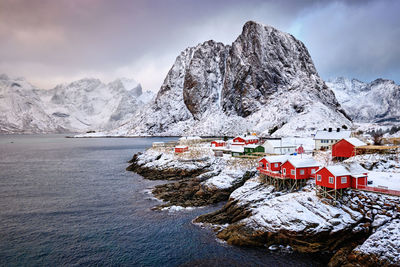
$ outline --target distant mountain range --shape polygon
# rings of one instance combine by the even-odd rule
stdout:
[[[352,119],[357,122],[372,122],[383,123],[387,122],[392,123],[400,123],[400,86],[394,83],[394,81],[385,79],[377,79],[369,83],[362,82],[356,79],[349,79],[341,77],[327,81],[327,85],[334,91],[336,97],[343,108]]]
[[[83,79],[67,84],[59,85],[49,90],[38,89],[22,78],[13,79],[3,74],[0,78],[0,133],[43,133],[66,132],[80,132],[104,130],[109,130],[121,125],[124,121],[131,117],[146,103],[150,101],[153,95],[150,91],[142,92],[141,85],[133,80],[122,78],[106,84],[97,79]]]
[[[4,75],[0,75],[0,132],[13,133],[33,133],[101,131],[104,135],[234,135],[248,131],[256,131],[263,135],[305,135],[327,127],[350,127],[353,122],[400,123],[400,86],[389,80],[378,79],[370,83],[365,83],[354,79],[338,78],[324,82],[319,76],[305,45],[291,35],[280,31],[272,27],[249,21],[243,27],[242,32],[232,44],[228,45],[210,40],[182,51],[171,68],[156,96],[151,91],[143,92],[139,83],[128,79],[119,79],[106,84],[97,79],[84,79],[67,84],[59,85],[49,91],[36,88],[23,79],[12,79]]]

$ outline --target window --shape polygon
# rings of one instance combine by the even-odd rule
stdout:
[[[279,164],[277,163],[275,163],[275,167],[277,168]]]
[[[346,184],[347,182],[347,177],[341,177],[341,182],[342,184]]]
[[[329,183],[332,184],[334,183],[334,178],[333,177],[329,177]]]
[[[266,163],[266,167],[268,168],[269,167],[269,163]]]
[[[315,174],[316,170],[314,169],[312,169],[311,172],[311,174]]]
[[[321,175],[317,175],[317,181],[322,181],[322,179]]]
[[[291,175],[295,175],[295,170],[293,168],[291,171]]]
[[[303,169],[300,170],[300,175],[304,175],[304,173],[305,173]]]
[[[286,175],[286,170],[287,169],[283,168],[283,174]]]

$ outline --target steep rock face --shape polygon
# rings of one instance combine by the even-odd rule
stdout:
[[[362,82],[356,79],[349,79],[342,77],[327,81],[327,84],[334,92],[338,100],[347,113],[354,121],[361,122],[400,122],[400,86],[393,81],[384,79],[377,79],[369,83]]]
[[[344,114],[333,93],[325,84],[318,75],[306,48],[302,43],[289,34],[283,33],[273,28],[250,21],[245,24],[242,33],[230,47],[213,41],[208,41],[193,47],[185,49],[178,57],[167,75],[155,101],[133,118],[131,122],[116,130],[112,134],[144,135],[184,135],[189,134],[212,135],[231,135],[250,130],[254,130],[264,134],[269,134],[273,128],[278,129],[275,134],[283,135],[301,131],[306,134],[324,126],[339,127],[352,124]]]
[[[224,100],[223,107],[228,114],[233,113],[245,117],[253,113],[268,104],[271,95],[275,94],[281,91],[289,91],[293,90],[313,94],[321,99],[325,104],[337,107],[338,105],[332,92],[326,87],[316,71],[310,56],[304,44],[297,40],[290,34],[283,33],[273,28],[258,24],[254,22],[248,22],[244,27],[242,33],[233,44],[227,63],[227,68],[223,91],[223,96]]]

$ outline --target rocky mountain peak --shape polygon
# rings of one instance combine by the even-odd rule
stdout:
[[[180,135],[186,133],[210,135],[215,134],[235,134],[247,129],[270,133],[271,129],[281,129],[285,124],[285,132],[301,128],[317,127],[318,122],[311,119],[311,113],[317,112],[324,124],[327,115],[331,125],[341,126],[350,123],[337,101],[333,93],[319,76],[305,45],[291,35],[280,31],[272,27],[249,21],[243,27],[243,31],[233,43],[229,45],[210,40],[184,50],[176,59],[165,79],[153,103],[139,114],[128,127],[133,127],[127,131],[132,134],[145,134]],[[294,117],[305,116],[301,127]]]

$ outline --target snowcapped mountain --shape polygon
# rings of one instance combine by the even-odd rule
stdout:
[[[326,83],[334,92],[339,102],[347,113],[354,121],[361,122],[375,122],[379,123],[386,122],[400,122],[400,86],[393,81],[385,79],[377,79],[369,83],[362,82],[356,79],[349,79],[340,77],[329,81]]]
[[[67,130],[58,125],[52,117],[44,110],[46,108],[39,95],[39,90],[22,78],[12,79],[3,73],[0,77],[0,133],[24,133],[51,132],[63,132]]]
[[[272,27],[249,21],[244,25],[242,33],[231,45],[225,45],[211,40],[186,49],[179,55],[166,77],[155,99],[144,108],[128,123],[110,133],[117,135],[219,135],[223,134],[232,135],[251,130],[266,134],[274,133],[275,135],[304,134],[326,127],[339,127],[352,124],[337,101],[334,94],[319,76],[304,44],[289,34],[281,32]]]
[[[123,121],[130,117],[151,98],[152,92],[143,93],[141,85],[133,80],[122,78],[106,84],[97,79],[83,79],[67,84],[59,85],[52,89],[46,90],[35,88],[23,79],[11,79],[4,75],[0,80],[0,88],[2,95],[0,99],[2,113],[0,122],[1,132],[21,132],[36,133],[59,132],[85,132],[91,130],[108,130],[121,125]]]

